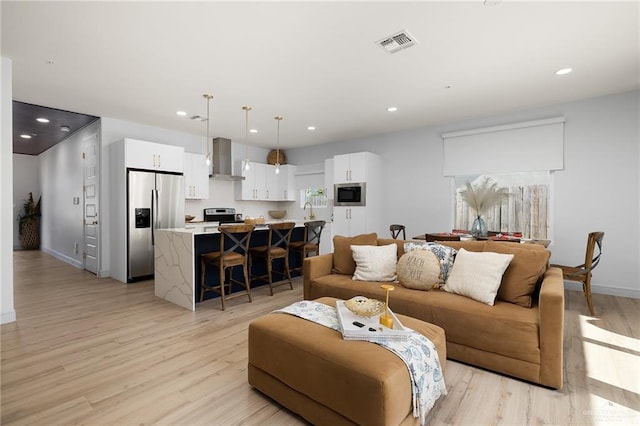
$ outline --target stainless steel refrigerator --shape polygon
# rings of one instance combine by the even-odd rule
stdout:
[[[127,177],[128,244],[127,242],[128,257],[127,276],[129,282],[139,279],[151,277],[154,273],[154,251],[155,229],[184,227],[185,191],[183,174],[177,174],[132,170],[128,170]]]

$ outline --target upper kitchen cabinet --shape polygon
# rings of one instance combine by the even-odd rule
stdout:
[[[367,163],[373,161],[372,159],[376,157],[373,153],[366,152],[338,155],[334,156],[333,161],[333,183],[367,182]]]
[[[325,191],[327,198],[333,200],[334,198],[334,159],[330,158],[324,160],[324,171]]]
[[[296,166],[290,165],[280,165],[280,172],[277,176],[277,197],[278,201],[295,201],[295,195],[296,187],[295,176]]]
[[[185,197],[187,199],[209,199],[209,168],[206,163],[206,156],[199,154],[185,152],[184,157]]]
[[[249,170],[242,169],[242,174],[245,179],[239,182],[236,186],[236,200],[273,201],[295,201],[295,166],[289,165],[280,165],[280,174],[276,174],[274,165],[252,162]]]
[[[236,189],[236,200],[262,200],[266,199],[267,191],[267,184],[265,179],[266,173],[266,164],[251,162],[249,170],[241,167],[244,180],[238,182],[235,187]]]
[[[125,141],[125,155],[126,167],[131,168],[182,173],[184,170],[184,148],[176,146],[161,144],[133,139],[126,138]]]

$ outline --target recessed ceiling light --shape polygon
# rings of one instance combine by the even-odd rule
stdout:
[[[50,121],[49,119],[41,117],[40,117],[36,119],[38,122],[43,123],[49,123]]]
[[[250,129],[249,132],[252,133],[258,133],[258,130],[256,129]]]
[[[308,125],[307,130],[312,131],[316,129],[316,127],[314,126],[309,126]]]
[[[21,134],[20,137],[26,139],[31,139],[32,137],[31,135],[25,134]]]
[[[572,72],[572,68],[564,68],[555,72],[556,75],[564,75]]]
[[[388,107],[387,110],[389,112],[395,112],[399,109],[396,107]]]
[[[451,89],[452,87],[452,85],[447,85],[446,84],[445,89]]]
[[[186,116],[187,114],[187,112],[183,111],[177,111],[176,114],[180,116]]]

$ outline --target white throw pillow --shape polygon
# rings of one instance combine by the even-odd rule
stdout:
[[[444,290],[471,298],[477,301],[493,306],[504,273],[514,256],[513,254],[502,254],[490,252],[470,252],[462,248],[457,253],[453,267],[444,287]]]
[[[356,264],[356,268],[352,279],[362,281],[396,281],[397,245],[393,243],[391,244],[382,246],[352,245],[351,247],[353,258]]]

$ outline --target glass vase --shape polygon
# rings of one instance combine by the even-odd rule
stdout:
[[[473,223],[470,232],[471,230],[471,235],[475,237],[486,237],[488,232],[487,231],[487,226],[485,221],[479,214],[475,219]]]

